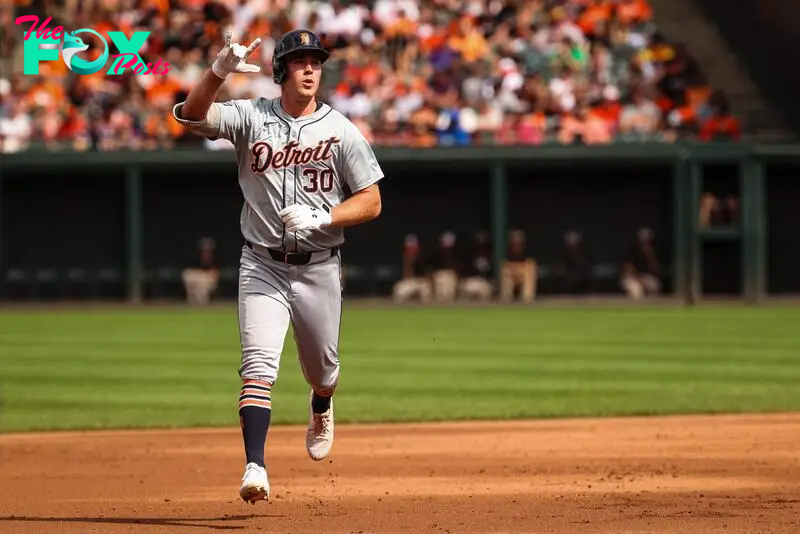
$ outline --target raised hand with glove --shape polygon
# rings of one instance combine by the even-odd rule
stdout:
[[[226,32],[225,35],[224,47],[220,50],[212,66],[212,70],[218,78],[225,79],[230,73],[253,73],[260,72],[261,68],[259,66],[247,63],[247,60],[252,53],[261,43],[261,38],[257,38],[247,47],[237,43],[231,43],[232,36],[230,32]]]
[[[306,205],[295,204],[285,208],[278,213],[279,216],[286,226],[286,231],[293,232],[303,230],[323,228],[330,225],[332,221],[332,217],[327,211],[314,207]]]

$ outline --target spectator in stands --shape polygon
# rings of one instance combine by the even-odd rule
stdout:
[[[454,233],[449,231],[442,234],[439,239],[438,248],[432,259],[434,298],[440,302],[451,302],[456,299],[459,279],[459,274],[462,270],[456,249],[456,237]]]
[[[507,258],[502,267],[501,276],[501,287],[500,296],[502,301],[509,302],[513,300],[516,293],[519,293],[521,300],[526,303],[532,303],[535,297],[537,285],[537,262],[529,256],[526,247],[526,234],[520,230],[512,230],[509,235]]]
[[[570,112],[574,109],[576,104],[575,91],[575,87],[576,83],[574,77],[572,69],[568,66],[564,66],[555,78],[551,80],[549,84],[549,89],[550,95],[557,109],[562,112]]]
[[[207,304],[218,287],[220,272],[219,268],[215,260],[215,241],[210,238],[202,238],[199,243],[199,262],[195,266],[185,269],[182,274],[182,278],[187,296],[187,299],[190,304]]]
[[[486,101],[482,101],[478,104],[477,111],[477,120],[476,129],[473,139],[474,144],[483,145],[487,145],[498,144],[497,133],[503,124],[504,118],[502,110],[496,103]]]
[[[475,112],[470,108],[461,109],[458,100],[458,94],[455,88],[450,88],[441,100],[441,108],[436,121],[436,129],[439,145],[466,145],[471,143],[471,131],[475,131],[471,124],[469,126],[470,133],[465,128],[465,119],[469,120],[466,115],[471,115]]]
[[[405,236],[402,259],[403,263],[402,278],[393,287],[393,297],[395,302],[404,302],[418,297],[422,303],[427,303],[431,301],[433,290],[432,282],[417,235],[412,234]]]
[[[730,105],[728,100],[724,93],[717,91],[712,96],[709,102],[711,110],[711,116],[702,126],[699,136],[702,141],[738,141],[741,137],[741,130],[739,122],[730,112]]]
[[[646,94],[644,89],[640,88],[635,88],[632,93],[630,100],[623,108],[620,115],[620,120],[619,131],[627,136],[634,138],[649,138],[655,135],[660,125],[661,119],[661,111],[654,101]]]
[[[491,245],[488,232],[483,231],[477,233],[474,238],[473,249],[462,273],[459,292],[461,296],[471,299],[477,299],[481,301],[491,300],[494,290],[493,278],[494,274]]]
[[[684,43],[677,43],[673,46],[669,46],[660,35],[656,34],[653,38],[653,49],[663,51],[663,58],[662,62],[664,75],[657,84],[661,93],[672,102],[674,106],[680,107],[686,104],[687,91],[693,88],[703,87],[707,85],[697,62],[689,53]]]
[[[660,278],[660,265],[653,246],[653,232],[648,228],[638,229],[636,242],[631,247],[622,266],[621,285],[626,294],[632,299],[639,300],[646,296],[660,293],[662,285]]]
[[[582,294],[589,292],[592,264],[581,234],[576,231],[568,231],[565,235],[561,261],[554,267],[554,273],[563,293]]]
[[[6,107],[8,111],[4,112],[0,107],[0,153],[9,153],[20,152],[28,148],[29,143],[34,131],[34,123],[33,118],[29,113],[22,101],[10,102]]]
[[[559,133],[559,141],[563,144],[569,145],[574,144],[584,144],[589,145],[606,144],[612,141],[612,132],[606,120],[601,116],[588,110],[586,107],[580,107],[573,113],[566,113],[561,120],[561,129]]]
[[[611,134],[615,134],[622,109],[620,102],[620,91],[615,85],[605,85],[602,89],[598,104],[592,111],[592,113],[605,121]]]

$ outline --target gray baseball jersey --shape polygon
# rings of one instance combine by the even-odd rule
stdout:
[[[242,235],[248,242],[291,252],[315,251],[331,248],[344,242],[342,227],[335,227],[287,233],[278,214],[283,208],[293,204],[304,204],[329,211],[348,196],[379,181],[384,175],[370,145],[354,124],[327,104],[321,104],[314,113],[296,119],[282,109],[279,98],[272,99],[258,98],[250,100],[236,100],[213,104],[209,114],[216,113],[215,121],[220,125],[217,133],[206,130],[209,138],[221,137],[233,143],[238,161],[239,182],[245,200],[240,219]],[[198,124],[180,119],[180,103],[175,108],[175,118],[188,125]]]
[[[248,243],[242,250],[239,273],[238,309],[242,358],[239,374],[244,379],[258,379],[274,384],[277,379],[280,359],[288,326],[292,324],[302,370],[312,389],[321,394],[333,393],[339,377],[339,333],[341,317],[341,256],[329,250],[343,242],[343,230],[336,227],[287,233],[278,213],[291,204],[304,204],[328,210],[344,201],[349,194],[357,192],[379,181],[384,175],[367,140],[347,118],[324,103],[311,115],[295,118],[284,112],[278,99],[259,99],[213,103],[204,121],[185,121],[180,114],[182,103],[176,105],[172,113],[179,122],[212,139],[223,137],[233,143],[238,161],[238,177],[244,200],[241,216],[241,232]],[[303,265],[288,265],[275,260],[268,249],[278,249],[288,252],[312,252],[310,261]]]

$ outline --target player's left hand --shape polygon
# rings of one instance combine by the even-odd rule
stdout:
[[[278,214],[286,226],[286,230],[292,232],[302,230],[322,228],[331,224],[331,215],[327,212],[312,206],[295,204],[287,207],[282,210]]]
[[[229,74],[236,73],[253,73],[262,71],[259,66],[247,63],[248,58],[252,53],[261,43],[261,38],[256,38],[250,45],[246,47],[238,43],[232,43],[232,37],[231,32],[226,32],[224,38],[224,46],[219,52],[212,65],[212,70],[218,78],[225,79]]]

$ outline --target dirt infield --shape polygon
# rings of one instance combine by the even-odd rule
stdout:
[[[800,415],[596,419],[530,422],[371,426],[339,426],[332,456],[317,464],[306,458],[301,427],[273,427],[268,444],[268,466],[272,488],[272,502],[248,505],[238,500],[237,490],[242,467],[241,437],[237,429],[173,431],[24,434],[0,436],[0,532],[134,532],[254,531],[275,532],[683,532],[800,532]]]

